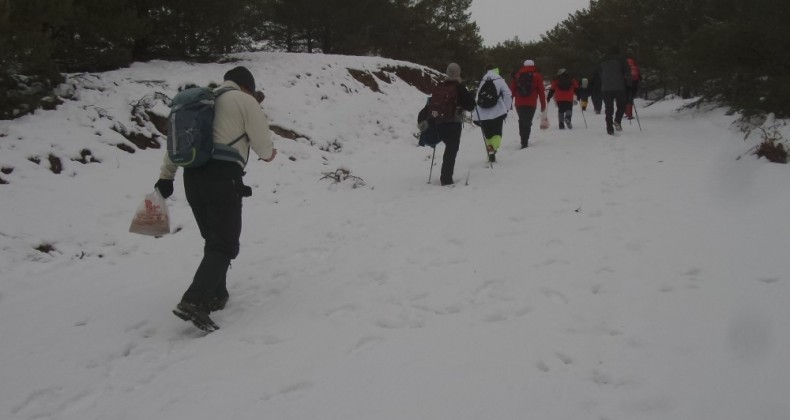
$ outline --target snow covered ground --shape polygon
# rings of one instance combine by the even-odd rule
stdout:
[[[487,168],[480,129],[465,127],[452,188],[438,186],[441,144],[429,186],[430,149],[416,147],[414,122],[425,95],[394,76],[390,84],[376,77],[378,93],[351,77],[346,68],[375,72],[386,66],[415,66],[385,59],[265,53],[239,56],[267,95],[263,105],[273,124],[304,136],[294,141],[276,135],[277,160],[250,162],[245,180],[255,191],[245,202],[242,248],[229,273],[230,302],[225,310],[211,316],[222,328],[208,336],[171,314],[202,256],[202,243],[185,199],[180,174],[170,204],[173,234],[158,239],[127,233],[133,212],[157,179],[162,150],[122,151],[116,144],[132,145],[110,127],[133,127],[130,104],[160,92],[170,96],[184,83],[216,83],[233,64],[145,63],[105,74],[74,77],[77,98],[57,108],[0,124],[0,241],[0,418],[17,420],[270,419],[402,420],[406,419],[783,420],[790,418],[790,343],[789,174],[788,168],[745,153],[760,137],[744,138],[723,110],[683,110],[681,100],[638,104],[642,127],[626,123],[622,136],[606,136],[602,117],[575,109],[574,130],[556,130],[555,106],[550,106],[552,129],[534,132],[529,149],[519,151],[515,112],[506,121],[503,146],[494,169]],[[321,179],[342,167],[363,180],[365,185]],[[49,154],[63,162],[60,175],[50,171]],[[152,110],[167,112],[159,100]]]

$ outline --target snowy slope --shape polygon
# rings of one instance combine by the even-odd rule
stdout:
[[[759,140],[735,130],[722,110],[678,110],[682,100],[638,104],[643,131],[633,122],[617,138],[605,135],[602,117],[575,109],[574,130],[558,130],[551,105],[552,129],[533,132],[530,149],[518,150],[516,113],[506,121],[503,146],[494,169],[487,168],[480,129],[465,127],[452,189],[438,186],[441,145],[429,186],[430,149],[416,147],[414,120],[425,95],[395,75],[389,84],[377,78],[377,93],[350,75],[348,68],[369,72],[411,64],[375,58],[263,53],[239,56],[267,96],[263,105],[273,124],[301,135],[295,140],[276,136],[277,160],[250,162],[245,180],[255,191],[245,202],[241,253],[229,273],[229,307],[213,316],[222,329],[207,336],[170,313],[189,283],[203,246],[179,182],[169,205],[175,234],[156,239],[127,233],[133,212],[158,175],[162,149],[138,149],[110,127],[147,131],[131,120],[131,105],[158,92],[171,96],[181,84],[217,82],[234,63],[197,65],[157,61],[103,74],[74,76],[75,98],[58,109],[0,123],[1,210],[0,217],[0,419],[366,419],[597,419],[783,420],[789,418],[790,360],[787,356],[790,285],[786,217],[790,210],[787,167],[742,154]],[[358,187],[321,178],[341,167],[365,181]],[[52,173],[47,156],[59,156],[64,170]],[[74,162],[85,148],[99,163]],[[159,100],[152,109],[161,115],[167,110]],[[118,149],[118,143],[133,147],[135,154]],[[43,244],[55,248],[47,253],[34,250]]]

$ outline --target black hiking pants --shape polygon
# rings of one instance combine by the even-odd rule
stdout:
[[[482,130],[483,134],[486,139],[489,139],[495,136],[502,136],[503,132],[503,127],[506,114],[499,117],[492,119],[479,121],[479,124]]]
[[[613,116],[614,118],[614,123],[621,124],[622,119],[625,112],[626,96],[626,91],[605,91],[607,92],[602,92],[604,107],[606,125],[607,129],[613,128]]]
[[[243,192],[242,169],[239,164],[232,162],[211,160],[204,165],[196,168],[187,168],[184,172],[184,183],[186,196],[202,236],[205,241],[203,258],[195,273],[192,283],[184,294],[182,300],[193,304],[200,305],[216,297],[220,298],[228,296],[226,285],[226,274],[231,262],[239,253],[239,240],[242,223],[242,196]]]
[[[596,114],[600,113],[602,109],[602,103],[603,101],[601,92],[599,92],[593,91],[591,94],[591,98],[590,98],[593,104],[593,108]]]
[[[440,181],[442,185],[453,184],[453,176],[456,157],[460,146],[460,139],[462,132],[462,123],[458,122],[448,122],[438,124],[438,129],[439,137],[445,145],[441,170]]]
[[[558,119],[559,127],[562,128],[564,127],[566,123],[571,123],[572,118],[573,102],[571,101],[557,101],[556,103],[558,110]]]
[[[519,132],[521,143],[521,147],[527,147],[528,143],[531,133],[532,124],[534,116],[536,111],[536,107],[526,106],[518,106],[516,108],[519,119]]]

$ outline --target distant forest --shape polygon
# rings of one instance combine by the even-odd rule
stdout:
[[[536,61],[540,71],[549,78],[561,67],[580,78],[587,76],[605,51],[615,44],[639,63],[643,76],[643,94],[655,98],[673,94],[717,102],[749,115],[771,113],[781,117],[790,116],[790,31],[786,30],[790,17],[790,2],[783,0],[591,0],[588,7],[569,16],[535,42],[523,42],[517,38],[485,48],[477,26],[468,12],[472,0],[37,0],[0,0],[0,119],[12,118],[43,105],[46,98],[63,79],[63,73],[106,71],[126,66],[133,62],[156,59],[210,62],[234,52],[261,50],[353,55],[373,55],[419,63],[443,71],[449,62],[459,62],[470,81],[480,77],[486,64],[496,64],[506,76],[528,57]]]

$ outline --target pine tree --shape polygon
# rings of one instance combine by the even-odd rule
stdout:
[[[132,49],[135,39],[144,33],[145,27],[135,14],[133,9],[129,8],[126,0],[73,0],[72,16],[53,35],[54,46],[52,56],[62,71],[72,72],[79,71],[99,71],[112,69],[128,65],[132,60]]]

